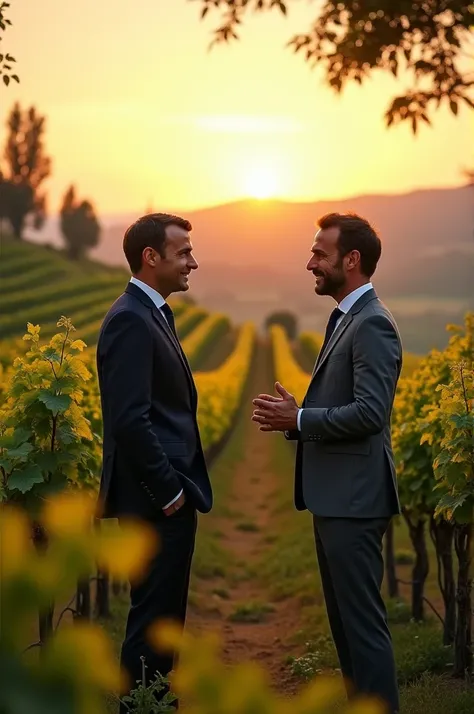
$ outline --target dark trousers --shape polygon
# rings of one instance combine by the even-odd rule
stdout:
[[[391,637],[387,622],[386,610],[381,591],[384,570],[382,540],[390,519],[325,518],[313,516],[317,555],[328,617],[341,668],[350,697],[359,694],[377,697],[384,702],[390,714],[396,714],[399,710],[398,686]]]
[[[154,623],[163,619],[172,620],[184,626],[186,614],[192,557],[194,549],[197,520],[196,510],[188,501],[174,514],[168,517],[160,515],[153,525],[157,529],[159,538],[158,551],[140,582],[130,584],[130,597],[131,603],[126,626],[126,631],[121,653],[121,664],[129,678],[130,690],[137,687],[137,681],[142,681],[142,664],[140,657],[145,657],[146,677],[148,684],[155,679],[157,670],[163,676],[167,676],[175,664],[175,659],[172,654],[154,651],[147,639],[147,630]],[[124,714],[129,710],[121,703],[120,714]]]

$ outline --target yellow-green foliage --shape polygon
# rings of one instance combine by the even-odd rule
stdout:
[[[430,406],[425,409],[424,416],[419,422],[420,429],[425,431],[420,439],[422,444],[428,444],[432,447],[434,460],[433,464],[434,474],[438,482],[438,491],[442,496],[435,512],[459,522],[472,522],[474,515],[474,312],[466,316],[464,332],[460,331],[452,337],[445,353],[445,358],[450,364],[449,378],[437,386]]]
[[[4,367],[0,364],[0,455],[5,461],[2,474],[3,498],[12,497],[16,491],[23,496],[32,489],[35,493],[49,487],[64,488],[68,483],[96,490],[100,471],[102,422],[94,349],[87,349],[81,340],[72,341],[70,335],[74,329],[70,321],[60,322],[67,332],[56,335],[48,344],[39,345],[40,327],[29,325],[27,337],[33,347],[22,357],[16,357],[18,345],[13,342],[8,353],[12,362]],[[219,442],[232,424],[236,409],[238,408],[250,365],[255,341],[255,326],[249,322],[241,328],[235,350],[218,369],[207,372],[196,372],[195,377],[199,398],[198,419],[205,451]],[[195,359],[229,324],[229,319],[221,315],[211,315],[183,341],[183,348]],[[55,468],[60,470],[62,477],[57,480],[51,467],[53,460],[58,461]],[[53,429],[56,441],[54,455],[50,454]]]
[[[450,383],[452,367],[466,359],[472,366],[472,335],[473,315],[467,314],[465,328],[457,329],[448,327],[455,332],[444,351],[433,350],[418,362],[418,366],[409,374],[400,379],[395,400],[392,422],[392,439],[398,471],[400,496],[405,508],[418,515],[424,512],[432,513],[441,496],[440,490],[433,490],[436,484],[433,471],[433,464],[437,451],[445,436],[446,426],[441,418],[439,385]],[[456,469],[454,458],[452,468]]]
[[[212,343],[220,337],[230,326],[230,319],[225,315],[217,313],[213,313],[204,319],[182,342],[182,347],[192,368],[196,366],[206,351],[212,349]]]
[[[308,353],[315,362],[320,350],[323,343],[324,338],[321,334],[314,332],[306,331],[308,332],[302,332],[299,339],[302,346]]]
[[[194,375],[199,397],[198,408],[198,420],[203,442],[203,446],[205,450],[220,441],[227,431],[232,423],[235,412],[238,407],[251,363],[255,342],[255,326],[251,323],[246,323],[241,328],[236,347],[232,353],[218,369],[207,372],[198,372]]]
[[[208,311],[198,306],[188,306],[183,312],[178,314],[173,305],[173,310],[175,314],[175,319],[176,329],[180,338],[183,339],[203,320],[209,315]]]
[[[303,370],[301,368],[295,359],[286,333],[282,327],[278,325],[272,325],[270,329],[275,377],[295,398],[300,405],[309,386],[310,379],[310,375]]]
[[[123,681],[112,643],[100,626],[88,623],[62,624],[43,648],[42,657],[22,653],[29,642],[24,638],[34,631],[39,610],[51,601],[64,602],[74,590],[79,577],[89,576],[98,563],[116,577],[139,576],[146,564],[157,551],[158,545],[154,532],[144,524],[103,529],[91,529],[94,503],[85,496],[63,494],[50,499],[39,515],[39,521],[48,534],[49,548],[38,551],[31,543],[31,524],[24,511],[9,505],[0,510],[0,579],[2,626],[0,642],[0,710],[5,714],[24,714],[42,711],[66,714],[104,714],[104,693],[121,688]]]
[[[409,376],[415,371],[420,364],[421,360],[423,359],[422,356],[409,352],[404,352],[403,354],[402,377]]]
[[[74,329],[69,319],[62,317],[57,325],[65,331],[57,333],[47,344],[40,344],[40,327],[29,324],[24,338],[31,346],[24,356],[16,357],[13,363],[0,412],[0,500],[19,500],[34,513],[39,502],[50,494],[72,484],[78,487],[95,488],[99,453],[94,447],[94,436],[82,405],[84,385],[93,377],[80,355],[85,345],[81,340],[72,340],[71,335]]]
[[[24,513],[8,507],[0,513],[0,587],[2,594],[2,637],[0,641],[0,710],[5,714],[28,714],[32,712],[60,712],[64,714],[106,714],[105,698],[125,690],[127,683],[118,663],[111,640],[101,626],[91,622],[62,623],[43,647],[43,657],[27,656],[22,651],[28,643],[24,634],[32,630],[39,609],[50,601],[65,601],[79,578],[88,575],[97,563],[113,576],[137,578],[159,547],[153,530],[141,524],[115,526],[99,531],[90,528],[92,512],[88,499],[63,494],[50,500],[39,520],[49,537],[49,548],[41,552],[34,550],[30,537],[30,526]],[[179,655],[176,671],[171,680],[172,691],[186,702],[186,711],[191,714],[327,714],[334,710],[335,700],[343,698],[341,677],[319,677],[296,696],[282,698],[272,690],[268,676],[257,664],[243,662],[233,667],[224,662],[219,651],[219,641],[212,635],[194,637],[169,624],[151,621],[148,636],[152,648],[177,651]],[[336,709],[342,714],[383,714],[379,704],[361,701]],[[151,707],[133,709],[142,714],[151,714]]]

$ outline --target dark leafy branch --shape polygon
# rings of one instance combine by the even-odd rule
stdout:
[[[2,51],[3,48],[1,43],[3,36],[7,29],[12,23],[6,16],[8,10],[10,6],[10,4],[6,2],[1,2],[0,5],[0,75],[2,78],[5,85],[8,86],[11,80],[18,82],[20,81],[18,75],[14,73],[12,66],[16,61],[14,57],[8,53],[4,54]]]
[[[287,45],[296,52],[300,52],[311,65],[323,66],[327,83],[339,94],[351,80],[360,84],[377,69],[389,72],[397,77],[400,71],[406,71],[411,78],[411,86],[406,93],[395,97],[385,112],[387,127],[403,121],[410,121],[413,132],[417,131],[419,122],[431,123],[430,114],[444,102],[456,116],[462,103],[474,110],[474,75],[469,75],[462,67],[474,22],[474,4],[465,0],[387,0],[383,3],[373,0],[351,0],[343,2],[327,0],[309,30],[291,38]],[[290,0],[196,0],[200,3],[202,19],[212,10],[220,10],[222,22],[213,32],[212,45],[239,39],[237,30],[250,11],[261,12],[275,10],[287,15]]]

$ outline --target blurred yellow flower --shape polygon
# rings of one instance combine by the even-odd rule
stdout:
[[[77,493],[65,492],[55,496],[52,500],[46,502],[43,513],[43,521],[47,530],[57,535],[67,536],[65,535],[74,536],[84,534],[90,530],[95,504],[92,498],[84,493]]]
[[[168,620],[162,620],[152,624],[148,631],[148,638],[153,647],[158,651],[171,651],[181,649],[185,641],[185,636],[182,627],[174,621]]]
[[[14,507],[10,506],[3,506],[0,515],[0,579],[7,579],[23,569],[26,560],[31,551],[30,532],[28,520],[25,513]]]
[[[271,711],[270,707],[273,697],[268,696],[271,692],[269,675],[264,669],[253,662],[244,662],[233,667],[232,672],[227,678],[232,680],[222,687],[222,691],[220,704],[222,710],[229,714],[240,714],[247,711],[252,711],[251,706],[256,711],[260,712]]]
[[[104,566],[110,573],[119,577],[135,580],[140,578],[151,559],[157,554],[159,547],[159,540],[158,535],[152,527],[143,522],[135,521],[130,521],[118,527],[103,532],[97,544],[97,559],[100,565]]]
[[[124,676],[121,672],[111,641],[100,626],[89,623],[80,622],[73,625],[62,624],[55,635],[50,641],[44,651],[46,665],[59,669],[67,669],[68,673],[74,672],[76,680],[90,686],[95,686],[108,690],[120,689],[124,684]]]
[[[333,704],[339,700],[343,701],[346,697],[344,684],[340,677],[318,676],[316,680],[312,682],[300,693],[298,701],[299,702],[301,714],[315,714],[319,711],[325,711],[326,707]]]
[[[348,704],[345,710],[345,714],[387,714],[388,710],[386,705],[379,700],[368,697],[366,698],[362,698],[357,701],[351,702]]]

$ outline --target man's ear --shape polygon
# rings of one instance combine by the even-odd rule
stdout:
[[[346,256],[347,258],[347,268],[352,270],[360,264],[360,252],[357,250],[353,250]]]
[[[155,251],[151,248],[145,248],[142,253],[142,257],[145,263],[152,266],[156,265],[156,256]]]

